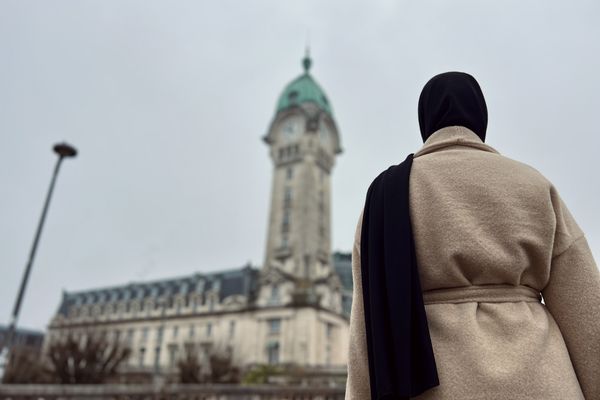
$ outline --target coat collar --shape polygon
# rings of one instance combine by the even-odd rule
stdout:
[[[497,150],[482,141],[477,134],[465,127],[461,126],[448,126],[440,129],[431,134],[424,143],[424,145],[415,153],[413,157],[417,157],[426,154],[437,151],[446,147],[459,145],[462,146],[467,146],[494,153],[500,154]]]

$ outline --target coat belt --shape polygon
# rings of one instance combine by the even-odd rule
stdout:
[[[489,285],[475,285],[460,287],[436,289],[423,291],[423,298],[424,304],[458,303],[471,302],[517,302],[521,301],[532,302],[540,302],[542,298],[541,293],[537,290],[528,286],[522,285],[495,284]]]

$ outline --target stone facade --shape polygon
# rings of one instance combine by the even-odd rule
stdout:
[[[243,365],[259,363],[293,363],[305,366],[345,368],[348,342],[348,321],[352,291],[350,255],[341,253],[331,254],[331,175],[336,157],[341,151],[339,134],[326,96],[309,74],[310,60],[304,59],[305,72],[286,87],[279,100],[275,115],[263,140],[268,144],[273,166],[271,201],[264,264],[259,268],[248,265],[235,269],[210,273],[198,273],[184,277],[152,282],[140,282],[116,287],[65,293],[57,313],[49,325],[48,339],[52,340],[68,332],[83,334],[102,331],[115,339],[126,342],[133,352],[128,362],[130,368],[163,369],[174,367],[183,353],[211,346],[224,346],[232,349],[238,362]]]

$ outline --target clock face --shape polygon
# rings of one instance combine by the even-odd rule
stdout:
[[[300,136],[303,130],[303,125],[304,119],[300,116],[291,116],[284,120],[282,124],[282,131],[281,129],[283,140],[290,141],[294,140]]]

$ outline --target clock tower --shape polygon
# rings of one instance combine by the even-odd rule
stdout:
[[[281,304],[298,303],[319,305],[331,309],[339,309],[340,285],[339,279],[333,269],[331,257],[331,176],[336,156],[341,153],[340,139],[329,100],[310,73],[311,61],[308,53],[302,61],[304,72],[286,86],[279,98],[274,116],[267,133],[263,139],[269,147],[273,166],[271,197],[265,258],[263,270],[263,287],[269,287],[260,295],[263,303]]]

